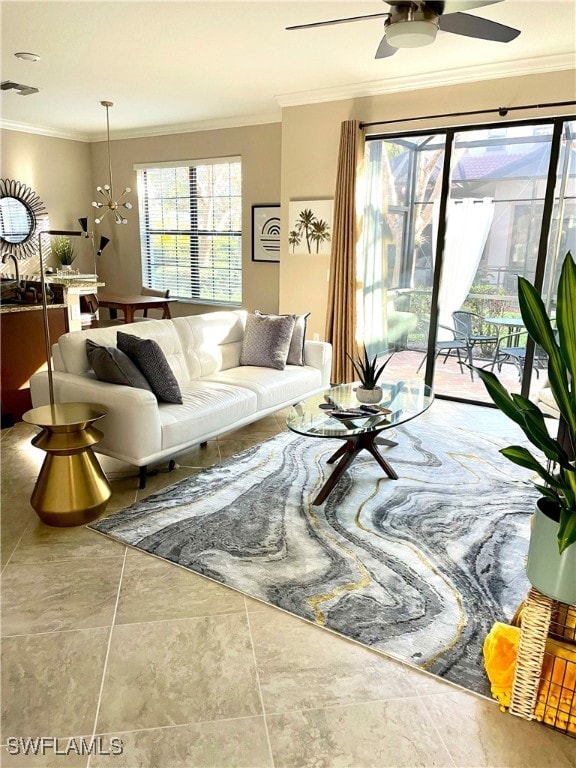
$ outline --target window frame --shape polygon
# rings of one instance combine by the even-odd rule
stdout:
[[[142,283],[146,287],[158,289],[169,289],[174,297],[188,303],[229,307],[242,307],[243,244],[242,237],[243,206],[242,201],[242,162],[240,156],[228,156],[224,157],[134,164],[133,168],[137,172]],[[240,187],[238,192],[234,192],[228,187],[229,200],[238,199],[240,203],[239,221],[241,229],[201,229],[198,220],[198,202],[196,169],[216,165],[240,165]],[[188,182],[189,195],[179,195],[175,201],[188,200],[189,208],[189,226],[185,229],[178,227],[151,228],[149,206],[152,199],[164,201],[168,198],[162,195],[152,198],[146,189],[146,172],[167,169],[173,170],[182,168],[188,169]],[[188,290],[174,293],[173,281],[154,279],[154,270],[152,236],[174,236],[177,240],[179,236],[189,239],[188,253],[190,273]],[[230,250],[230,254],[237,255],[239,266],[224,268],[216,267],[213,260],[214,252],[210,248],[211,260],[208,268],[212,271],[211,288],[211,296],[202,295],[200,273],[206,267],[202,265],[200,247],[202,238],[230,237],[238,239],[238,250]],[[236,299],[231,297],[222,299],[215,296],[217,282],[213,276],[219,269],[223,272],[231,285],[230,275],[239,274],[239,291]],[[215,200],[219,199],[213,194],[208,199]],[[232,203],[229,208],[229,214],[233,213]]]

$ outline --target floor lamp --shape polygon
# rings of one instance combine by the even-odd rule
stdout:
[[[72,230],[43,230],[38,233],[39,252],[40,264],[40,273],[42,300],[44,334],[45,350],[47,366],[49,390],[50,405],[54,406],[54,394],[52,370],[51,359],[51,345],[48,315],[47,290],[42,249],[42,235],[55,236],[82,237],[88,237],[88,232]]]
[[[47,298],[47,287],[42,254],[42,236],[88,237],[87,232],[71,230],[45,230],[38,233],[40,260],[40,270],[45,349],[48,375],[50,405],[33,408],[22,416],[23,420],[42,429],[33,439],[31,444],[47,452],[30,500],[32,506],[44,523],[55,526],[68,526],[86,524],[103,512],[111,495],[111,488],[91,448],[102,438],[102,432],[94,427],[94,422],[107,414],[107,408],[92,403],[70,402],[55,404],[54,394]]]

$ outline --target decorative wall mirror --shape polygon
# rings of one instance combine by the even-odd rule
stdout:
[[[40,222],[47,213],[43,203],[33,190],[26,185],[18,181],[7,179],[0,179],[0,255],[11,254],[20,260],[27,258],[35,254],[39,248],[36,235]]]

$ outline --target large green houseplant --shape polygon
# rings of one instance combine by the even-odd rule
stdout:
[[[542,300],[533,286],[524,278],[518,277],[518,294],[522,319],[531,338],[544,349],[548,357],[548,376],[550,387],[564,423],[563,438],[559,439],[550,436],[543,413],[537,405],[519,394],[509,394],[494,374],[486,370],[476,369],[496,405],[510,418],[519,425],[530,442],[541,451],[548,462],[536,458],[526,447],[510,446],[500,451],[511,461],[538,474],[543,483],[534,482],[543,497],[538,505],[539,512],[555,524],[553,528],[557,536],[557,552],[563,559],[570,558],[568,578],[574,583],[568,585],[569,594],[576,594],[576,466],[574,460],[574,451],[576,447],[576,266],[572,255],[568,251],[563,264],[557,292],[556,320],[557,332],[553,327]],[[534,525],[530,550],[538,544],[535,540],[539,534]],[[555,567],[549,562],[541,565],[549,570]]]

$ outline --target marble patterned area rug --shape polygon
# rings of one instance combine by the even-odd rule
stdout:
[[[289,433],[281,434],[88,526],[113,538],[201,574],[482,695],[491,695],[482,660],[482,642],[495,621],[509,621],[529,588],[524,567],[528,544],[529,520],[536,496],[527,475],[504,459],[497,451],[506,443],[463,428],[440,429],[420,419],[394,431],[398,446],[384,450],[400,479],[387,479],[369,454],[360,454],[323,505],[317,508],[311,503],[332,466],[325,463],[338,445],[334,440],[307,438]]]

